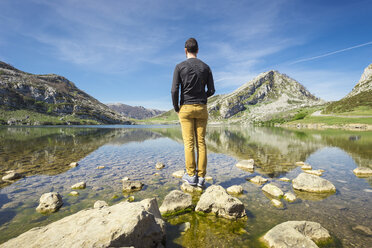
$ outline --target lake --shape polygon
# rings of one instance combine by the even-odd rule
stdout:
[[[238,197],[244,204],[249,218],[237,221],[189,213],[173,217],[167,217],[167,247],[262,247],[258,239],[266,232],[276,225],[288,220],[306,220],[318,222],[330,232],[335,241],[331,247],[370,247],[372,237],[352,229],[358,225],[372,228],[372,178],[357,178],[352,171],[358,167],[372,167],[372,132],[333,130],[293,130],[247,126],[209,126],[206,138],[208,153],[207,176],[212,176],[214,181],[207,181],[206,186],[218,184],[226,188],[232,185],[243,185],[244,193]],[[182,180],[172,177],[172,173],[184,168],[184,158],[181,129],[176,126],[90,126],[68,127],[0,127],[0,175],[3,176],[7,170],[16,170],[22,173],[25,177],[14,182],[0,181],[0,244],[34,227],[45,225],[93,205],[96,200],[104,200],[110,205],[125,200],[130,196],[134,196],[135,201],[151,197],[156,197],[160,206],[164,198],[171,190],[179,189]],[[294,163],[298,161],[304,161],[312,165],[313,169],[325,169],[322,177],[332,182],[338,191],[333,195],[321,195],[295,192],[298,198],[297,202],[289,203],[282,200],[284,207],[279,209],[271,205],[270,199],[262,193],[261,186],[253,184],[247,180],[259,174],[277,185],[285,192],[293,192],[292,183],[280,181],[281,176],[293,179],[303,171]],[[46,216],[35,212],[41,194],[55,190],[61,194],[64,204],[58,212]],[[142,181],[146,186],[140,191],[129,194],[123,194],[121,181],[123,177]],[[234,166],[240,159],[255,159],[256,168],[253,173],[244,171]],[[87,182],[87,188],[79,191],[79,196],[70,196],[71,186],[80,181]],[[183,234],[178,227],[185,222],[191,222],[191,228]],[[154,166],[158,162],[165,163],[165,168],[157,171]],[[68,165],[72,162],[79,162],[79,166],[72,168]],[[104,165],[103,169],[96,168]]]

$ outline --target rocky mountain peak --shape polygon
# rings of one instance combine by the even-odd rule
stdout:
[[[356,95],[362,92],[371,91],[372,89],[372,64],[370,64],[370,65],[366,67],[359,81],[355,86],[353,89],[346,97],[351,97]]]

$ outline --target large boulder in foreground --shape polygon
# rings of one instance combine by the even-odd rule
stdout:
[[[310,174],[305,173],[300,173],[292,182],[293,184],[293,188],[300,191],[312,192],[317,193],[322,193],[335,192],[336,190],[335,186],[329,181],[318,176]]]
[[[173,190],[165,197],[163,202],[159,209],[161,213],[166,213],[180,211],[192,207],[192,199],[191,195],[181,192],[183,191],[177,190]]]
[[[42,195],[39,201],[39,204],[35,211],[37,211],[41,213],[51,213],[55,212],[63,205],[63,201],[62,198],[59,193],[55,192],[50,192]]]
[[[296,247],[317,248],[316,243],[326,241],[330,239],[331,237],[328,231],[319,224],[319,223],[307,221],[287,221],[276,226],[269,231],[264,235],[263,240],[269,247],[274,248],[292,248]]]
[[[201,195],[200,199],[196,206],[195,211],[200,211],[208,213],[210,212],[214,213],[219,216],[229,219],[233,219],[242,217],[246,216],[244,205],[240,200],[234,197],[230,196],[222,186],[217,185],[213,185],[208,187],[205,192]]]
[[[142,201],[132,203],[124,202],[108,207],[97,209],[90,209],[84,210],[43,227],[34,228],[7,242],[1,245],[1,247],[24,247],[26,243],[28,247],[43,247],[47,248],[52,247],[109,247],[157,247],[163,245],[165,238],[165,224],[161,217],[156,199],[146,199]]]

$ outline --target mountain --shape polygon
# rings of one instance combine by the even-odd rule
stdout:
[[[0,107],[2,120],[0,120],[3,124],[25,124],[29,125],[52,124],[109,124],[130,123],[127,118],[112,110],[108,107],[83,91],[79,89],[69,80],[61,76],[53,74],[43,75],[36,75],[24,72],[15,68],[10,65],[0,61]],[[27,116],[17,118],[5,119],[20,113],[27,113]],[[37,120],[30,121],[30,116],[37,118],[48,119],[47,123]]]
[[[150,118],[156,116],[165,112],[165,111],[158,110],[154,109],[148,109],[141,106],[132,106],[120,103],[114,103],[110,104],[106,104],[108,107],[117,112],[127,117],[142,120],[140,119],[145,119]]]
[[[293,79],[284,74],[272,70],[260,74],[254,79],[243,85],[233,92],[229,94],[215,96],[208,99],[208,108],[211,120],[235,119],[239,121],[249,122],[258,121],[265,121],[270,120],[280,113],[287,112],[306,107],[310,107],[324,104],[325,102],[311,94],[305,87]]]
[[[372,111],[372,63],[366,67],[359,81],[348,95],[338,101],[334,102],[329,105],[324,109],[323,113],[342,113],[353,112],[365,114],[372,114],[371,109]]]

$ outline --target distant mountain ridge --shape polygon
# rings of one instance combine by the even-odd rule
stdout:
[[[215,96],[208,99],[208,108],[211,120],[219,120],[235,118],[246,122],[261,121],[266,121],[271,119],[278,113],[306,107],[321,105],[326,102],[311,94],[305,87],[293,79],[284,74],[282,74],[277,71],[272,70],[260,74],[256,77],[236,90],[229,94]]]
[[[63,77],[55,74],[39,75],[23,72],[6,63],[0,61],[0,108],[5,111],[26,110],[52,116],[58,116],[61,120],[67,116],[83,120],[92,120],[100,124],[111,124],[130,123],[127,118],[112,110],[108,107],[83,91],[76,87],[74,83]],[[36,125],[40,123],[28,123],[28,125]]]
[[[149,109],[145,108],[142,106],[132,106],[121,103],[110,103],[105,105],[109,106],[108,107],[117,112],[127,117],[141,120],[144,119],[150,118],[161,114],[165,112],[160,110],[154,109]]]

